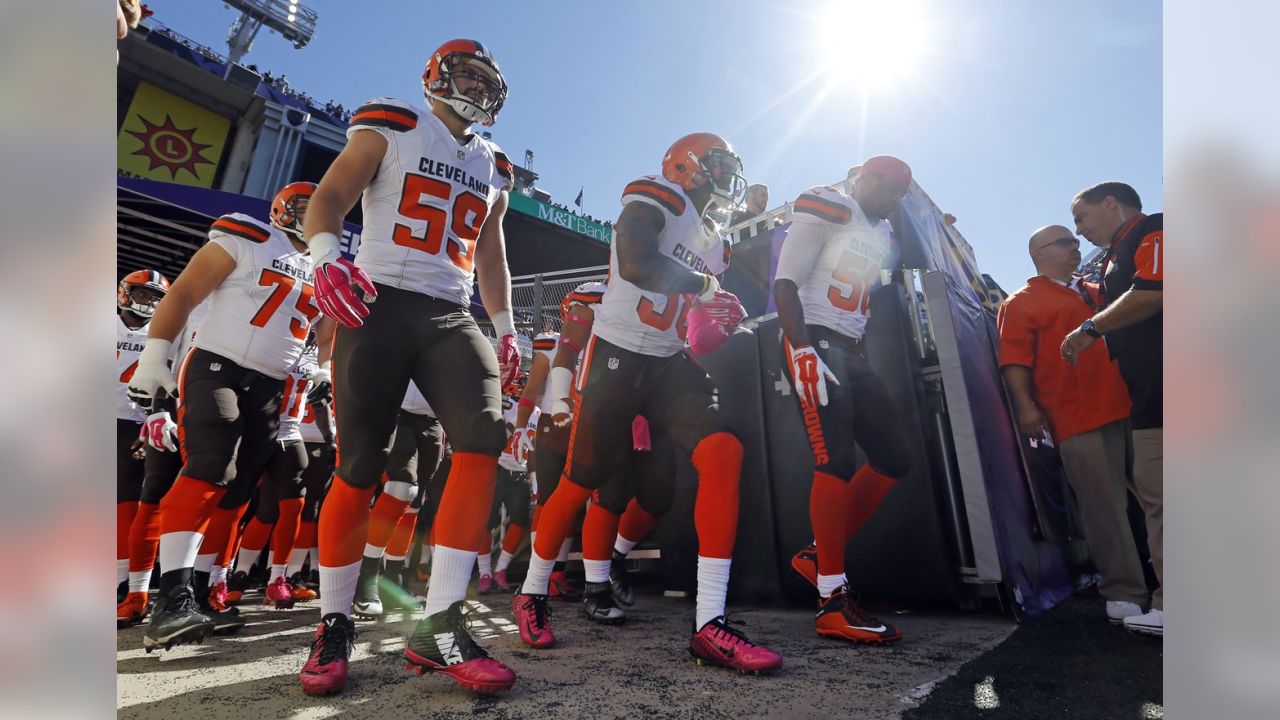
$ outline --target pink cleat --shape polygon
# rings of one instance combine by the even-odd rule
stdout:
[[[293,589],[284,576],[280,576],[270,583],[267,587],[264,599],[264,604],[273,605],[277,609],[287,609],[292,608],[295,602],[293,595]]]
[[[508,592],[513,588],[507,580],[506,569],[494,572],[493,581],[497,589],[504,592]]]
[[[311,647],[311,653],[299,676],[303,691],[309,695],[325,695],[339,693],[344,689],[348,674],[348,661],[356,634],[354,625],[348,617],[340,613],[332,613],[322,618]]]
[[[478,594],[488,594],[494,590],[494,580],[493,575],[485,574],[480,576],[477,587]]]
[[[519,629],[522,641],[531,648],[544,649],[554,645],[555,638],[550,626],[551,609],[546,595],[516,594],[512,600],[512,607]]]
[[[699,664],[717,664],[735,669],[742,673],[757,673],[779,669],[783,663],[783,656],[761,645],[753,644],[739,631],[730,627],[729,622],[725,616],[719,616],[706,623],[690,640],[690,651]]]

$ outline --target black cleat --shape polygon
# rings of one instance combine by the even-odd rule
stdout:
[[[615,601],[621,606],[632,607],[635,603],[635,594],[632,585],[629,571],[626,566],[626,557],[615,550],[612,555],[611,561],[609,585]]]
[[[502,663],[489,657],[486,651],[474,642],[467,628],[467,621],[462,612],[463,603],[459,600],[444,611],[422,618],[405,645],[406,670],[421,674],[436,672],[444,674],[466,689],[479,692],[495,692],[508,690],[515,684],[516,674]]]
[[[175,645],[202,642],[216,628],[215,621],[199,612],[192,590],[188,585],[178,585],[166,596],[159,597],[152,611],[151,618],[143,637],[143,647],[149,653],[152,649],[163,646],[167,650]]]
[[[623,610],[615,605],[610,583],[604,582],[597,583],[587,582],[584,588],[583,611],[586,617],[593,621],[604,624],[621,624],[625,619],[625,614]]]

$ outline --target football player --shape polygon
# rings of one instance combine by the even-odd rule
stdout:
[[[312,298],[312,263],[301,235],[301,222],[313,185],[296,182],[282,189],[272,201],[270,225],[240,214],[225,215],[212,224],[208,241],[192,258],[158,308],[129,388],[131,398],[148,405],[161,389],[182,398],[178,419],[184,455],[183,471],[161,502],[159,560],[162,567],[159,596],[143,639],[145,649],[202,640],[213,628],[214,621],[198,612],[192,581],[196,555],[211,518],[239,465],[262,467],[276,432],[285,378],[301,354],[308,329],[319,312]],[[192,309],[209,297],[209,308],[176,379],[166,360]],[[316,326],[321,348],[327,348],[328,322]]]
[[[510,591],[504,574],[531,520],[529,511],[531,491],[527,468],[532,437],[530,433],[517,433],[515,425],[520,411],[519,400],[527,386],[529,373],[522,371],[516,383],[506,388],[504,394],[504,420],[509,432],[507,444],[499,460],[499,470],[492,510],[488,523],[477,544],[479,577],[476,592],[486,594],[495,590]],[[501,526],[501,512],[504,507],[509,521],[501,545],[501,554],[497,566],[491,566],[493,532]],[[537,423],[539,413],[536,407],[526,423]]]
[[[401,402],[410,380],[416,383],[436,412],[454,448],[452,467],[435,528],[436,548],[425,616],[406,642],[405,658],[420,672],[440,672],[472,691],[502,691],[514,685],[516,675],[477,645],[466,629],[462,603],[475,561],[474,538],[490,511],[498,458],[505,440],[501,416],[501,387],[514,378],[519,359],[510,307],[510,281],[501,226],[513,180],[513,165],[495,145],[470,129],[473,123],[492,124],[503,105],[508,87],[489,49],[474,40],[452,40],[431,53],[422,77],[428,112],[395,98],[376,98],[354,112],[346,145],[320,182],[307,217],[306,233],[316,264],[316,298],[323,312],[340,323],[333,347],[333,385],[340,450],[336,477],[322,510],[319,532],[322,620],[300,678],[305,693],[337,693],[344,687],[354,627],[348,616],[359,575],[369,519],[369,500],[383,473]],[[365,226],[354,262],[340,255],[341,218],[361,199]],[[472,290],[477,279],[482,301],[499,335],[499,358],[469,312]]]
[[[401,405],[392,446],[388,455],[384,483],[371,511],[353,608],[353,615],[364,618],[378,618],[384,614],[384,597],[394,609],[410,609],[418,606],[397,577],[380,580],[384,555],[394,533],[415,499],[422,493],[439,465],[443,452],[443,433],[438,419],[416,385],[410,381]]]
[[[815,462],[810,514],[816,543],[796,554],[792,566],[819,589],[819,607],[815,625],[819,634],[863,643],[894,642],[902,637],[900,630],[863,612],[847,585],[844,554],[846,544],[878,506],[899,478],[906,476],[911,460],[897,411],[884,385],[869,366],[863,340],[869,309],[869,299],[892,248],[890,218],[911,185],[911,170],[902,160],[889,156],[874,156],[863,164],[849,195],[834,187],[814,187],[796,199],[791,225],[783,244],[774,285],[779,321],[784,333],[789,372],[801,408]],[[855,473],[855,442],[864,450],[869,461]]]
[[[116,388],[117,430],[117,515],[116,519],[118,604],[126,600],[129,568],[129,531],[138,509],[145,469],[139,444],[139,435],[148,414],[128,398],[127,389],[146,339],[148,325],[155,311],[156,306],[169,290],[169,281],[157,271],[144,269],[131,272],[119,281],[117,292],[117,329],[116,372],[118,380]]]
[[[608,477],[615,459],[631,440],[633,417],[644,413],[656,435],[667,436],[691,458],[700,482],[694,517],[699,539],[697,607],[689,649],[697,659],[746,671],[771,670],[781,666],[782,656],[750,641],[726,621],[724,608],[738,515],[738,487],[743,451],[737,437],[726,431],[715,388],[708,375],[683,353],[687,306],[694,305],[716,319],[716,332],[731,333],[745,314],[735,296],[720,289],[716,276],[728,266],[729,247],[711,211],[731,212],[745,189],[740,160],[726,141],[713,133],[695,133],[676,140],[663,159],[661,176],[645,176],[627,185],[612,247],[609,285],[598,308],[577,381],[579,386],[564,476],[542,510],[529,573],[512,604],[523,641],[536,648],[555,643],[545,606],[548,579],[557,548],[573,518]],[[554,416],[568,416],[563,401],[555,402]],[[552,381],[558,385],[565,378],[561,372]],[[553,397],[568,395],[557,386]]]

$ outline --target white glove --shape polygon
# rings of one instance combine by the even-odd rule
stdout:
[[[511,444],[512,454],[516,462],[523,466],[527,463],[529,453],[533,446],[533,428],[525,427],[516,429],[513,433],[511,440]]]
[[[548,375],[547,384],[548,397],[553,398],[551,413],[554,423],[560,427],[564,427],[572,419],[572,411],[568,400],[574,372],[564,367],[553,367]],[[557,419],[564,415],[568,419]]]
[[[142,426],[140,436],[147,445],[158,451],[178,451],[176,439],[178,427],[166,410],[149,415]]]
[[[839,386],[837,379],[810,345],[792,349],[790,361],[791,379],[802,404],[810,406],[825,406],[828,402],[827,381]]]
[[[523,465],[516,460],[514,450],[516,446],[516,437],[514,433],[508,440],[507,444],[503,451],[500,455],[498,460],[501,467],[512,472],[523,472],[525,469]]]
[[[172,349],[172,342],[156,338],[149,338],[139,356],[136,368],[127,388],[127,393],[131,401],[146,410],[150,410],[152,402],[160,389],[164,389],[172,396],[177,395],[177,381],[168,364],[168,358]]]

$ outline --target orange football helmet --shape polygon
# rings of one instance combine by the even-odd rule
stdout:
[[[160,273],[154,270],[144,269],[131,272],[119,281],[117,293],[117,305],[119,309],[127,310],[142,318],[151,318],[156,305],[169,290],[170,282]],[[150,292],[140,293],[145,290]]]
[[[709,185],[713,199],[725,210],[731,210],[739,205],[745,193],[747,182],[741,173],[742,163],[727,141],[713,133],[700,132],[687,135],[677,140],[669,149],[663,159],[662,168],[664,178],[679,185],[687,191]]]
[[[486,46],[477,41],[466,39],[453,39],[441,45],[428,60],[423,75],[423,89],[429,103],[437,100],[447,103],[464,119],[487,126],[493,125],[507,95],[508,87],[496,61]],[[476,81],[475,86],[466,92],[460,91],[455,81],[461,77]]]
[[[315,183],[301,181],[288,184],[276,194],[272,202],[270,212],[271,224],[300,241],[304,241],[302,226],[303,216],[310,198],[317,187]]]

